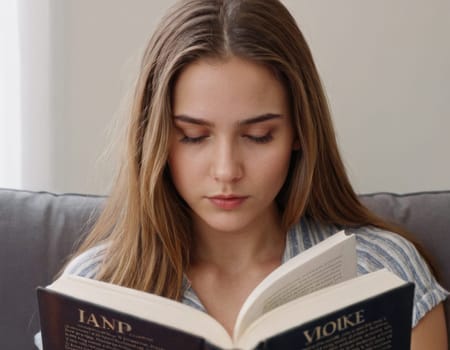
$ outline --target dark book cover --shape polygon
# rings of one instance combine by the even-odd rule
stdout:
[[[414,288],[414,283],[408,283],[397,288],[329,314],[312,321],[279,334],[259,344],[257,350],[273,350],[277,349],[290,350],[352,350],[359,349],[382,350],[410,350]]]
[[[200,337],[172,328],[60,294],[46,289],[38,288],[38,297],[44,350],[148,350],[220,350]],[[314,320],[276,335],[259,343],[255,350],[349,350],[360,349],[383,350],[409,350],[411,330],[414,286],[411,282],[402,286]]]
[[[204,340],[196,336],[146,320],[77,299],[43,288],[37,288],[42,337],[44,350],[177,350],[181,349],[190,350],[215,350],[215,348],[206,344]]]

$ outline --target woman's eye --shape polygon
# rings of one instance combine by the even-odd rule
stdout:
[[[209,136],[206,135],[199,136],[195,137],[192,137],[185,135],[180,139],[180,141],[181,143],[192,144],[200,143],[201,142]]]
[[[273,137],[271,133],[270,132],[262,136],[245,135],[245,137],[252,141],[256,143],[260,143],[262,144],[267,143],[273,140]]]

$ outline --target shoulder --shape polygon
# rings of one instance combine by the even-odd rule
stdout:
[[[72,259],[68,264],[65,269],[63,274],[67,274],[76,275],[89,278],[94,278],[99,270],[100,266],[104,259],[107,251],[108,244],[104,243],[91,248]]]
[[[430,272],[424,259],[421,257],[416,248],[411,242],[398,234],[372,227],[362,227],[362,228],[347,230],[347,232],[355,233],[357,245],[358,263],[358,272],[362,274],[375,271],[381,268],[386,268],[395,273],[404,280],[409,280],[414,277],[414,274],[419,274],[423,277],[428,276]]]
[[[429,266],[413,244],[405,238],[395,233],[371,227],[365,227],[347,231],[349,231],[356,234],[358,265],[358,274],[364,274],[378,270],[382,268],[386,268],[404,280],[414,282],[415,288],[413,326],[430,310],[444,300],[448,296],[448,292],[443,289],[438,283],[430,270]]]
[[[303,217],[300,221],[291,227],[286,236],[286,244],[283,260],[286,261],[293,257],[310,248],[325,239],[331,236],[341,230],[339,226],[318,223],[305,217]]]

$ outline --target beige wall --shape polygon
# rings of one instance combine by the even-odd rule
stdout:
[[[450,148],[450,39],[450,2],[446,0],[423,1],[419,0],[344,0],[338,1],[326,0],[284,0],[285,4],[292,10],[311,47],[328,94],[344,159],[356,188],[359,192],[386,191],[402,192],[450,188],[450,163],[447,159]],[[139,54],[158,18],[173,1],[67,0],[63,2],[54,0],[54,76],[55,96],[53,108],[57,132],[55,136],[54,183],[48,190],[63,192],[105,193],[110,182],[113,159],[102,157],[108,141],[108,132],[118,114],[125,92],[130,85]]]

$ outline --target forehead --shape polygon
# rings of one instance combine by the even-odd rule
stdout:
[[[173,111],[175,115],[183,114],[206,119],[215,119],[225,117],[229,119],[240,119],[267,113],[288,114],[287,98],[284,86],[270,69],[262,64],[236,57],[232,57],[226,60],[201,59],[190,64],[181,72],[175,84],[173,94]]]

